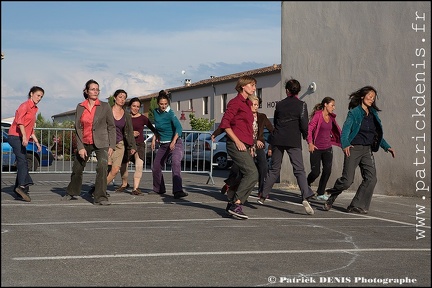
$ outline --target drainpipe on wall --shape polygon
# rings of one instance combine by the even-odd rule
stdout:
[[[214,85],[215,84],[212,84],[213,90],[213,97],[211,97],[211,103],[210,116],[210,120],[214,119],[215,111],[214,112],[215,107],[215,103],[216,89]],[[213,131],[216,130],[215,126],[215,122],[213,125]]]

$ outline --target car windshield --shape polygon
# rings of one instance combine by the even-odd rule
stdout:
[[[211,140],[211,134],[205,133],[201,134],[198,138],[201,140],[199,141],[206,140]]]
[[[270,133],[266,128],[264,131],[264,138],[267,143],[269,140]]]

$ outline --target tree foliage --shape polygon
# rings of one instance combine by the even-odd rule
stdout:
[[[109,107],[113,107],[115,103],[115,99],[113,95],[110,95],[108,99],[108,104],[111,106]]]
[[[206,118],[196,118],[194,114],[195,113],[190,113],[189,116],[191,128],[192,130],[201,131],[209,131],[212,129],[215,122],[215,119],[210,120]]]
[[[153,97],[150,101],[150,105],[148,113],[148,117],[153,124],[154,121],[154,109],[158,107],[157,100],[157,98]]]
[[[38,139],[41,143],[51,149],[56,156],[63,155],[70,155],[74,153],[76,148],[76,137],[74,129],[74,121],[65,121],[61,123],[56,122],[52,122],[45,119],[40,112],[37,116],[36,124],[36,128],[43,128],[41,129],[37,129],[35,132]]]

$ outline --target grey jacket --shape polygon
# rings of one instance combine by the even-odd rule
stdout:
[[[124,130],[125,149],[125,153],[126,151],[127,155],[130,155],[130,150],[132,149],[137,150],[137,148],[135,138],[133,132],[133,126],[131,114],[126,111],[125,110],[125,114],[126,124]]]
[[[93,137],[94,145],[98,148],[110,148],[114,149],[116,144],[116,130],[112,110],[109,104],[105,102],[100,101],[100,106],[95,106],[96,110],[93,122]],[[77,147],[78,151],[84,149],[83,138],[83,129],[80,120],[85,108],[79,103],[77,106],[75,116],[75,129],[77,137]]]

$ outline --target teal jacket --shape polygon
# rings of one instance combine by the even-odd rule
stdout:
[[[358,133],[360,129],[363,118],[366,113],[360,104],[358,106],[348,111],[347,117],[343,125],[341,136],[341,145],[343,149],[351,145],[351,142]],[[375,137],[374,143],[372,146],[372,151],[377,152],[381,146],[386,152],[392,147],[387,143],[383,137],[383,130],[380,118],[379,118],[378,113],[374,108],[370,107],[369,110],[375,118],[377,124],[378,122],[377,130],[377,134]]]
[[[162,143],[171,142],[175,134],[179,134],[178,135],[180,139],[182,135],[182,128],[181,124],[173,111],[169,108],[163,113],[159,108],[155,108],[153,113],[154,117],[154,121],[155,127],[158,132],[160,136],[160,142]]]

